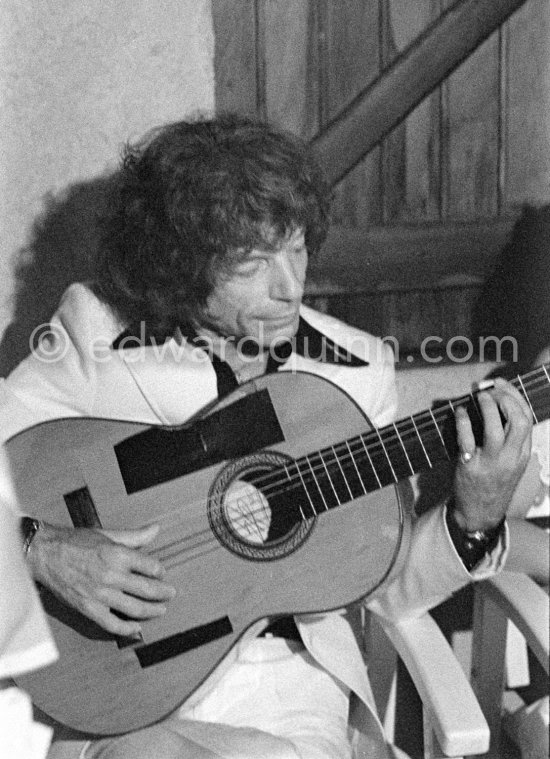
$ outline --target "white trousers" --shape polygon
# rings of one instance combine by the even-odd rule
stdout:
[[[244,649],[213,691],[192,708],[182,707],[178,713],[158,724],[121,737],[103,739],[86,743],[63,741],[54,743],[47,759],[351,759],[351,749],[348,736],[349,691],[321,667],[300,644],[268,637],[254,640]]]

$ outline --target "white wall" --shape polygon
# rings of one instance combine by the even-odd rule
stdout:
[[[86,0],[80,3],[73,0],[1,0],[0,15],[0,335],[12,318],[17,304],[13,296],[16,288],[15,269],[24,257],[52,255],[50,271],[61,280],[72,263],[55,260],[55,242],[76,234],[59,229],[61,217],[47,223],[36,246],[37,226],[67,192],[72,198],[80,188],[78,214],[87,203],[84,183],[101,175],[114,165],[124,140],[137,136],[158,123],[185,117],[193,112],[214,110],[213,38],[210,0]],[[45,264],[37,268],[38,280],[46,269]],[[86,231],[88,222],[82,214],[82,227]],[[39,305],[41,282],[36,281]]]

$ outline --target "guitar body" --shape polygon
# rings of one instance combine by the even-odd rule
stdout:
[[[257,621],[293,613],[321,612],[343,607],[369,594],[389,576],[404,538],[404,521],[399,492],[393,485],[349,500],[337,509],[321,495],[302,497],[302,506],[282,519],[273,512],[291,503],[280,494],[287,483],[303,479],[303,473],[292,470],[292,462],[316,449],[337,446],[341,440],[369,429],[368,420],[346,394],[329,382],[307,373],[281,373],[266,376],[244,385],[200,419],[184,427],[166,428],[100,419],[70,418],[40,424],[15,436],[7,444],[21,510],[57,525],[129,529],[159,521],[162,530],[148,550],[167,568],[166,580],[178,589],[164,617],[143,623],[143,642],[119,641],[42,589],[41,595],[60,653],[59,661],[46,669],[17,679],[39,708],[59,722],[90,734],[103,735],[128,732],[160,720],[190,696],[247,631],[259,629]],[[341,485],[329,479],[336,498]]]

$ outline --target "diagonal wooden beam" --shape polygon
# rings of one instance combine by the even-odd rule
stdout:
[[[334,185],[349,171],[398,124],[487,38],[515,12],[526,0],[455,0],[457,1],[432,24],[372,83],[358,94],[349,106],[312,141],[312,147],[330,183]]]

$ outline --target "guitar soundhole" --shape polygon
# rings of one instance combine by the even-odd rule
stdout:
[[[252,560],[269,560],[278,559],[295,551],[308,537],[314,525],[314,518],[305,519],[300,509],[300,495],[291,484],[285,466],[292,462],[292,458],[280,453],[264,451],[240,458],[230,463],[221,470],[212,485],[208,500],[208,516],[212,530],[224,547],[245,558]]]

